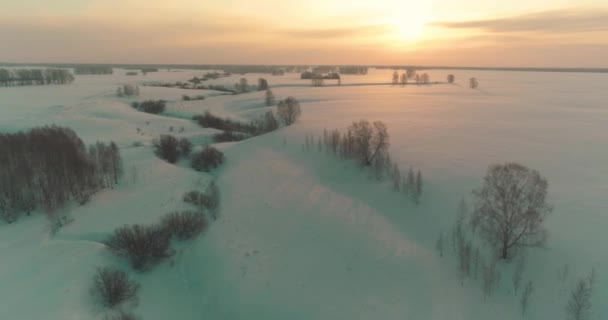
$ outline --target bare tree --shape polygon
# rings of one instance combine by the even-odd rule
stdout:
[[[400,83],[403,85],[407,84],[408,80],[407,74],[406,73],[402,73],[404,74],[401,74],[400,79]]]
[[[517,295],[521,283],[524,267],[524,259],[522,256],[518,261],[514,271],[512,279],[514,294]]]
[[[273,92],[269,89],[267,89],[265,93],[265,100],[266,106],[272,106],[275,102],[275,98]]]
[[[366,120],[362,120],[354,123],[348,129],[354,140],[354,147],[362,165],[367,166],[371,165],[375,157],[379,155],[383,155],[387,153],[389,145],[389,137],[386,125],[382,122],[376,121],[371,124]]]
[[[423,183],[422,179],[421,172],[422,171],[418,170],[416,176],[415,185],[414,196],[414,200],[416,204],[419,204],[423,189]]]
[[[449,74],[447,77],[448,84],[449,82],[450,84],[454,83],[455,80],[455,76],[453,74]]]
[[[392,75],[392,84],[395,85],[399,83],[399,75],[397,71],[395,70]]]
[[[441,231],[437,240],[436,245],[436,249],[441,257],[443,257],[444,249],[444,233],[445,232]]]
[[[472,192],[476,199],[475,209],[471,218],[471,223],[474,229],[479,228],[482,236],[492,245],[496,246],[500,251],[500,257],[507,260],[511,250],[518,247],[533,246],[541,246],[546,242],[547,233],[543,225],[544,218],[551,211],[551,207],[545,202],[548,184],[546,180],[538,171],[529,169],[519,164],[513,163],[491,165],[484,179],[484,184],[482,188]]]
[[[301,115],[301,108],[299,102],[295,98],[290,96],[284,100],[280,101],[277,107],[277,117],[282,120],[285,125],[290,125],[296,122],[297,118]]]
[[[137,293],[140,287],[140,286],[135,280],[131,280],[125,272],[112,268],[107,267],[103,268],[98,268],[94,279],[93,294],[98,296],[105,307],[112,308],[127,301],[137,299]]]
[[[588,319],[590,314],[592,305],[591,302],[592,287],[591,286],[592,282],[590,281],[591,277],[587,278],[579,279],[575,287],[571,293],[570,299],[567,305],[566,309],[567,319],[576,320],[583,320]]]
[[[476,89],[479,85],[479,84],[478,80],[474,77],[472,77],[471,79],[470,77],[469,83],[469,87],[472,89]]]
[[[393,190],[398,192],[399,190],[400,192],[401,182],[401,175],[399,167],[396,162],[395,164],[394,162],[391,174],[391,176],[393,184]]]
[[[528,281],[525,286],[521,298],[520,302],[522,314],[524,316],[528,308],[529,302],[530,297],[533,291],[533,285],[532,281]]]

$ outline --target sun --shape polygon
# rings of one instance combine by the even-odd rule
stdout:
[[[412,17],[405,19],[394,20],[390,23],[394,29],[396,39],[403,40],[412,41],[421,39],[423,37],[427,21],[422,17],[419,18]]]

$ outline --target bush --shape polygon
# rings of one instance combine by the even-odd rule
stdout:
[[[192,144],[189,140],[185,138],[181,138],[179,141],[179,152],[180,152],[182,156],[186,156],[190,155],[192,148]]]
[[[208,146],[203,150],[194,156],[191,161],[191,167],[198,171],[203,171],[207,172],[221,165],[224,161],[224,154],[220,151],[213,147]]]
[[[126,256],[130,261],[132,267],[139,271],[146,270],[163,259],[170,256],[169,247],[170,236],[161,226],[155,225],[146,226],[138,225],[124,226],[114,231],[114,233],[105,243],[114,254],[121,256]]]
[[[131,106],[136,109],[147,113],[155,114],[159,114],[165,111],[166,105],[166,101],[162,100],[146,100],[148,101],[140,102],[135,102],[131,103]]]
[[[228,142],[241,141],[247,138],[247,136],[243,134],[239,133],[236,133],[232,131],[222,131],[224,132],[213,134],[212,137],[213,141],[216,142]]]
[[[94,282],[93,293],[99,297],[105,307],[112,308],[130,300],[136,300],[138,291],[141,286],[135,281],[130,279],[126,273],[120,270],[115,269],[108,267],[103,268],[98,268],[94,278]]]
[[[210,212],[215,220],[217,217],[217,210],[219,209],[220,201],[220,194],[219,189],[216,184],[212,181],[207,188],[204,193],[194,190],[188,192],[184,194],[183,199],[184,202],[192,204]]]
[[[180,212],[172,212],[163,217],[161,224],[167,233],[179,240],[185,240],[193,238],[202,232],[207,228],[208,224],[204,214],[202,212],[186,211]]]
[[[205,112],[204,115],[197,115],[193,116],[193,120],[197,122],[201,127],[206,128],[214,128],[219,130],[230,131],[235,131],[247,133],[255,133],[257,129],[256,127],[250,124],[234,121],[228,118],[222,118],[215,116],[208,112]]]
[[[158,157],[167,161],[170,163],[175,163],[179,159],[180,153],[178,148],[179,144],[178,140],[172,135],[161,135],[159,139],[153,141],[154,152]]]

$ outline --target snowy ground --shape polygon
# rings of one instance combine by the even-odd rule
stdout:
[[[603,231],[608,224],[608,182],[606,138],[608,74],[455,71],[456,85],[414,86],[390,86],[390,70],[372,70],[368,76],[345,76],[341,86],[311,87],[296,74],[281,76],[265,75],[278,99],[293,95],[302,103],[303,114],[297,125],[239,143],[223,145],[228,162],[215,174],[223,196],[221,217],[204,236],[180,247],[175,257],[144,274],[132,273],[143,284],[139,304],[133,310],[145,319],[521,319],[518,303],[511,286],[512,265],[501,265],[502,279],[497,294],[484,300],[479,280],[460,283],[453,254],[440,259],[434,248],[439,231],[449,231],[459,200],[479,185],[488,164],[515,160],[540,171],[549,181],[550,202],[556,208],[546,222],[551,235],[547,248],[527,250],[524,280],[532,279],[536,287],[526,319],[562,319],[569,291],[577,277],[586,275],[593,266],[600,274],[593,298],[593,320],[608,316],[607,253]],[[27,319],[101,319],[102,311],[89,296],[92,275],[97,266],[114,265],[129,269],[123,261],[109,254],[98,241],[123,224],[155,222],[164,213],[187,207],[180,201],[183,192],[206,184],[213,177],[158,160],[151,151],[150,140],[174,127],[174,133],[202,144],[213,130],[203,129],[183,117],[207,111],[245,121],[266,111],[262,91],[233,96],[217,96],[218,92],[142,87],[140,99],[167,99],[170,117],[143,114],[127,106],[130,100],[114,96],[117,85],[147,81],[184,81],[204,71],[161,72],[129,77],[119,70],[110,76],[78,76],[74,85],[62,86],[0,88],[0,131],[10,132],[50,123],[72,127],[86,143],[114,140],[121,146],[127,173],[117,188],[98,193],[88,205],[69,209],[73,222],[51,237],[43,215],[29,216],[12,225],[0,225],[0,318]],[[421,206],[412,205],[404,196],[393,193],[387,183],[377,183],[348,163],[338,161],[322,153],[301,151],[305,134],[346,126],[358,119],[383,120],[389,127],[392,156],[404,169],[411,165],[422,170],[426,183]],[[557,280],[557,270],[567,264],[570,276],[563,283]],[[233,85],[241,76],[235,75],[207,83]],[[465,87],[470,76],[478,77],[480,88],[474,91]],[[203,101],[181,101],[182,94],[209,96]],[[432,80],[444,81],[447,71],[429,71]],[[251,84],[263,75],[245,75]]]

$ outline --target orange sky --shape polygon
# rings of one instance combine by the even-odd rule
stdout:
[[[2,8],[0,15],[0,61],[17,62],[161,63],[189,64],[224,63],[259,64],[407,64],[428,65],[564,67],[608,67],[605,58],[608,54],[608,4],[603,0],[507,0],[494,1],[460,0],[433,0],[427,1],[381,0],[372,1],[320,0],[295,1],[279,0],[174,0],[170,1],[116,0],[0,0]]]

